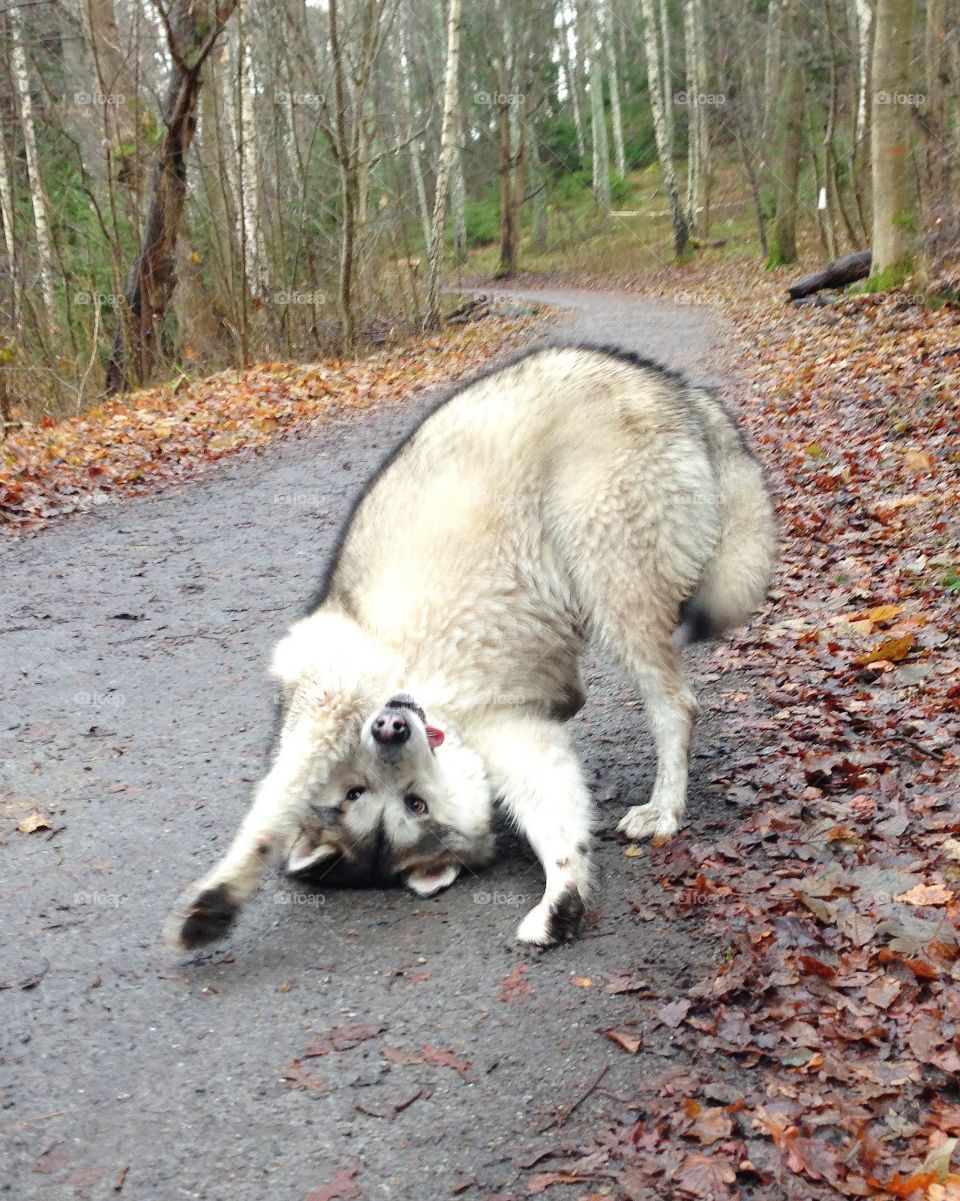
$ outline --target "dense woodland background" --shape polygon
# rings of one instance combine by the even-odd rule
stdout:
[[[309,358],[350,351],[437,322],[440,285],[527,269],[623,268],[706,254],[759,256],[773,267],[796,260],[798,237],[820,261],[872,247],[871,289],[906,284],[948,301],[956,296],[958,101],[960,12],[945,0],[729,0],[475,0],[280,0],[23,0],[3,3],[0,21],[0,224],[0,396],[4,417],[75,410],[102,393],[268,358]]]

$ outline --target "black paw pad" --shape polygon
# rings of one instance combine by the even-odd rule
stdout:
[[[179,933],[179,942],[187,949],[193,949],[219,940],[229,931],[241,907],[230,896],[225,885],[221,884],[200,893],[190,904],[185,913]]]
[[[571,883],[551,905],[548,926],[548,932],[551,939],[557,942],[567,942],[575,939],[580,930],[585,911],[585,905],[578,889]]]

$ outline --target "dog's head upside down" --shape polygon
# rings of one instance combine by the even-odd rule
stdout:
[[[428,724],[424,711],[409,694],[395,695],[363,721],[359,736],[342,745],[329,775],[311,802],[310,813],[288,856],[287,872],[335,884],[387,884],[400,881],[423,897],[451,885],[461,870],[488,862],[494,849],[489,788],[478,758],[452,738],[438,757],[436,750],[445,740],[444,732]]]

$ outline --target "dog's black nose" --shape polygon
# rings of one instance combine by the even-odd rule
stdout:
[[[374,740],[382,744],[403,744],[410,738],[411,732],[408,722],[402,715],[395,711],[381,713],[373,722],[372,733]]]

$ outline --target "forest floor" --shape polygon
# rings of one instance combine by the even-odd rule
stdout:
[[[179,890],[215,858],[244,810],[270,727],[265,651],[300,609],[356,487],[430,397],[324,414],[322,424],[229,456],[186,485],[101,506],[44,530],[0,547],[8,599],[0,646],[4,696],[18,698],[3,724],[0,889],[7,915],[0,970],[4,992],[0,1196],[163,1199],[519,1198],[543,1194],[568,1199],[897,1197],[960,1198],[950,1158],[960,1131],[958,701],[957,386],[960,322],[897,296],[848,298],[826,308],[784,308],[775,279],[720,263],[605,283],[578,275],[524,282],[564,314],[550,335],[621,344],[721,388],[766,467],[781,517],[782,552],[769,603],[746,632],[690,656],[689,673],[704,708],[693,761],[688,828],[666,847],[624,846],[611,835],[618,816],[652,785],[651,752],[631,686],[600,660],[587,665],[590,699],[574,726],[600,808],[602,887],[583,940],[545,955],[517,948],[512,928],[539,892],[540,870],[511,842],[495,868],[427,902],[398,891],[309,894],[268,887],[225,947],[178,963],[158,947],[156,931]]]

